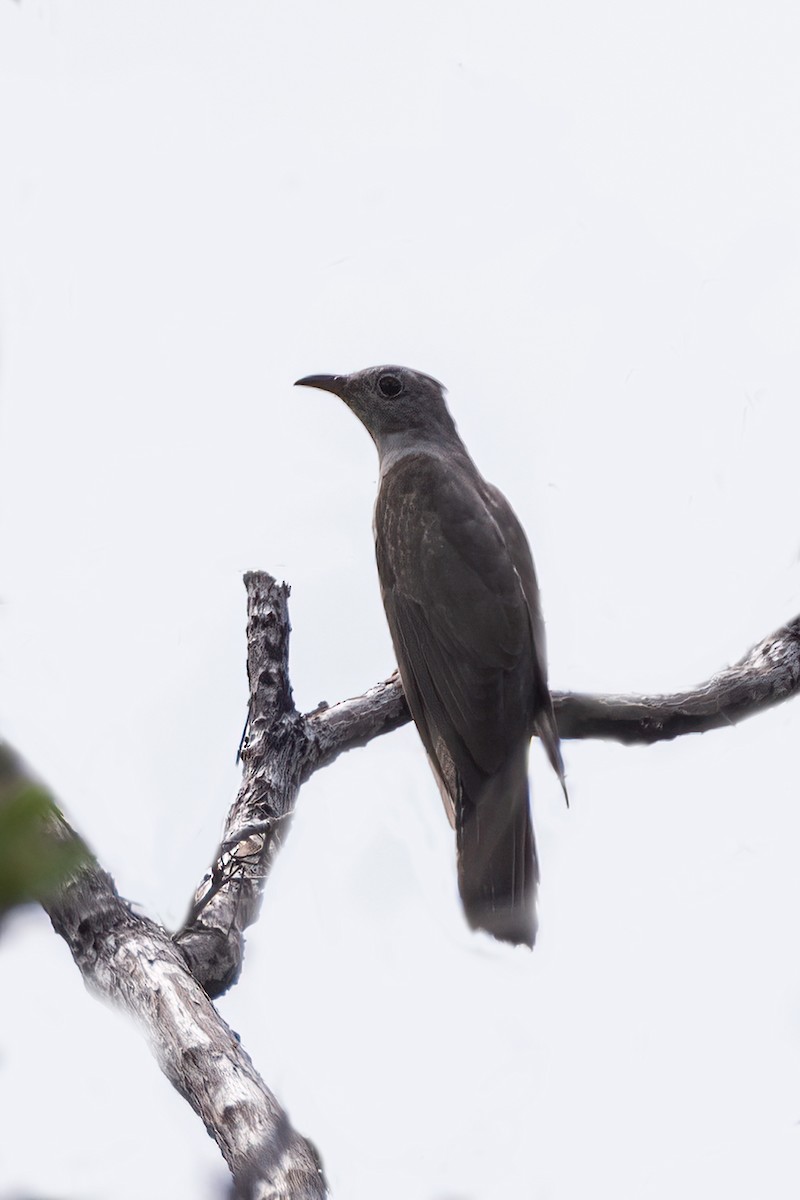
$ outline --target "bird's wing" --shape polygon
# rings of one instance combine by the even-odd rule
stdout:
[[[385,607],[409,704],[431,759],[438,763],[437,747],[443,742],[465,783],[495,773],[519,741],[531,733],[535,666],[531,624],[525,592],[500,529],[481,492],[482,481],[472,466],[451,465],[423,454],[404,457],[383,476],[375,514],[376,551]],[[438,765],[449,792],[446,762]]]
[[[504,537],[524,590],[530,615],[536,669],[535,674],[536,699],[534,717],[534,727],[542,741],[552,767],[558,775],[566,799],[569,803],[559,736],[548,684],[545,631],[535,570],[528,540],[520,523],[506,497],[494,486],[487,484],[486,488],[490,506],[504,532]]]

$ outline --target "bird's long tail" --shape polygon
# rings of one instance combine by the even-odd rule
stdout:
[[[537,928],[535,904],[539,873],[529,802],[527,766],[528,744],[526,739],[498,773],[479,782],[471,781],[469,793],[462,780],[457,807],[457,836],[459,889],[467,918],[472,927],[485,930],[500,940],[533,946]]]

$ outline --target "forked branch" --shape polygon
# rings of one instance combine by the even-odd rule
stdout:
[[[234,983],[241,969],[244,929],[256,919],[268,871],[287,828],[300,785],[317,770],[332,763],[339,755],[409,722],[410,716],[397,672],[361,695],[301,716],[294,707],[288,673],[288,587],[261,571],[245,575],[248,598],[248,670],[251,686],[249,735],[244,745],[242,786],[227,819],[216,861],[199,886],[187,922],[176,938],[195,974],[213,997]],[[671,695],[631,696],[553,692],[560,735],[565,739],[602,738],[628,743],[647,743],[731,725],[794,695],[800,685],[800,616],[760,642],[739,661],[692,689]]]

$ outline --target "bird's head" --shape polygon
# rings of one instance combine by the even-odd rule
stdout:
[[[455,427],[445,404],[443,387],[437,380],[423,373],[401,366],[377,366],[347,375],[309,375],[297,381],[297,385],[314,387],[329,391],[340,397],[363,423],[380,449],[389,435],[405,433],[438,435],[454,432]]]

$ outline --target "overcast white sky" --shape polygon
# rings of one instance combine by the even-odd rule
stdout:
[[[0,0],[0,729],[45,775],[126,896],[175,927],[211,855],[238,778],[233,759],[245,709],[243,570],[262,566],[292,583],[294,690],[303,708],[362,691],[394,666],[376,583],[370,528],[377,458],[366,434],[333,396],[291,389],[298,375],[400,361],[443,379],[460,429],[479,466],[511,499],[530,534],[543,589],[553,686],[623,691],[682,687],[708,675],[800,609],[797,445],[800,429],[800,10],[795,2],[375,1]],[[530,767],[543,876],[537,951],[512,951],[466,931],[458,904],[451,833],[413,729],[343,758],[303,789],[293,831],[271,880],[239,986],[219,1004],[269,1084],[320,1150],[337,1200],[709,1200],[795,1200],[800,1186],[800,820],[796,702],[732,730],[648,749],[568,743],[570,813],[537,747]],[[216,1149],[123,1018],[96,1004],[41,914],[15,918],[0,944],[0,1196],[34,1194],[68,1200],[212,1199],[225,1175]]]

